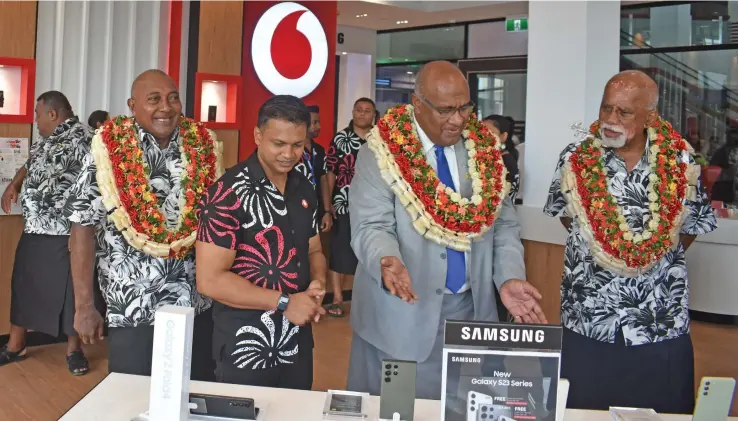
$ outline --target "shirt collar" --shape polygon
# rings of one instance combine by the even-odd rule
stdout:
[[[145,143],[149,145],[154,145],[158,146],[156,139],[153,134],[152,134],[147,131],[136,122],[135,123],[135,129],[139,136],[140,142]],[[180,131],[178,126],[170,136],[170,142],[168,147],[174,146],[178,147],[179,135]]]
[[[436,146],[429,138],[415,118],[413,113],[412,119],[420,140],[422,144],[424,153],[427,157],[430,153],[431,155],[432,149]]]
[[[49,138],[54,138],[59,137],[66,132],[76,125],[79,121],[78,116],[74,116],[67,119],[57,126]]]
[[[253,179],[258,180],[261,184],[267,183],[271,183],[271,180],[269,180],[258,158],[258,149],[252,153],[252,155],[246,160],[246,166],[249,172],[253,177]],[[294,176],[295,171],[293,168],[288,174],[287,184],[286,185],[285,192],[299,182],[299,178]]]

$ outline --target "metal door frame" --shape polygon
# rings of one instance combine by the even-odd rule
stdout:
[[[527,73],[527,68],[528,60],[527,56],[510,56],[506,57],[469,59],[458,60],[458,68],[464,73],[469,85],[470,93],[470,97],[474,98],[478,98],[478,86],[476,74],[483,73],[493,73],[497,74],[514,73]],[[475,111],[478,111],[478,104],[475,104]]]

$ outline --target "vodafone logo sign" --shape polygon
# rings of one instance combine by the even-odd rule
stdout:
[[[318,87],[327,69],[329,49],[325,32],[317,17],[305,7],[293,2],[283,2],[275,5],[266,11],[259,19],[253,32],[251,47],[251,56],[256,75],[267,90],[276,95],[289,94],[302,98],[308,95]]]

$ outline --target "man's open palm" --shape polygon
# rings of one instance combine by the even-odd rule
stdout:
[[[544,324],[548,323],[539,303],[542,297],[539,291],[529,283],[518,279],[511,279],[504,283],[500,291],[500,297],[502,302],[513,317],[516,323],[527,323]]]
[[[397,257],[389,256],[391,257],[383,257],[380,262],[381,266],[382,281],[391,294],[397,296],[406,302],[412,304],[418,299],[417,294],[413,291],[410,277],[406,267]]]

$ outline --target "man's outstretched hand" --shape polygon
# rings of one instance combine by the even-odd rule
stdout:
[[[510,279],[504,283],[500,289],[500,297],[502,302],[513,317],[516,323],[548,324],[547,320],[540,306],[539,301],[542,297],[539,291],[529,283],[518,279]]]
[[[382,280],[386,288],[391,294],[400,298],[407,303],[413,304],[418,298],[417,294],[412,289],[411,280],[407,269],[397,257],[391,256],[385,257],[380,260]]]

